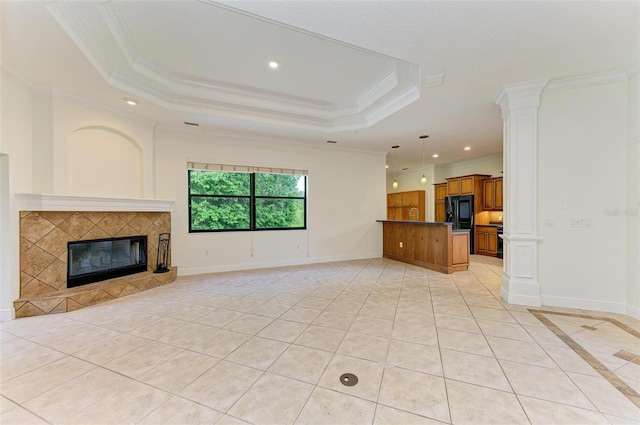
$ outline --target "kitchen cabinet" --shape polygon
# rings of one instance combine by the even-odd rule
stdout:
[[[475,225],[475,253],[480,255],[497,256],[498,246],[498,242],[497,227],[488,225]]]
[[[484,180],[483,185],[483,210],[503,210],[503,180],[502,176],[497,178],[492,178]]]
[[[480,213],[484,210],[483,205],[483,182],[492,176],[481,174],[473,174],[471,175],[447,178],[446,183],[442,183],[442,185],[446,185],[446,192],[443,196],[474,195],[474,214]],[[436,198],[435,209],[435,220],[438,221],[439,213],[439,207],[442,212],[443,205],[446,211],[446,205],[438,203]],[[440,184],[436,185],[436,196],[437,194],[437,188]]]
[[[452,179],[447,179],[447,196],[451,196],[460,195],[460,178],[456,178]]]
[[[435,222],[445,222],[446,218],[445,199],[447,195],[447,183],[434,184],[435,202]]]
[[[498,177],[495,181],[494,205],[495,210],[503,210],[503,179]]]
[[[409,222],[405,221],[397,222],[386,220],[377,220],[383,223],[383,257],[446,273],[468,270],[470,236],[469,231],[453,231],[451,223]]]
[[[488,177],[484,175],[470,175],[468,176],[464,176],[451,178],[447,178],[447,196],[466,195],[473,195],[479,191],[478,183],[482,181],[482,179]]]
[[[425,190],[417,190],[415,191],[410,191],[393,193],[387,194],[387,220],[409,220],[409,215],[412,211],[413,207],[417,209],[417,215],[415,209],[411,215],[411,220],[420,221],[425,221]]]

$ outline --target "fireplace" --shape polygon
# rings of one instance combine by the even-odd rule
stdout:
[[[67,287],[70,288],[136,273],[147,271],[147,235],[103,239],[85,240],[68,242],[67,281]]]

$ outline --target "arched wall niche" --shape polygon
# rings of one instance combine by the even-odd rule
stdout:
[[[143,152],[141,147],[134,138],[115,128],[103,126],[86,126],[73,131],[67,137],[68,165],[68,175],[69,193],[73,195],[111,197],[144,198],[144,185]]]

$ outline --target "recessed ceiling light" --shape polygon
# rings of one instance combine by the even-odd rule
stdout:
[[[388,169],[389,167],[389,165],[385,165],[385,168]]]
[[[131,106],[135,106],[140,102],[136,99],[130,98],[124,98],[125,103],[126,103]]]
[[[273,60],[269,62],[268,65],[271,69],[277,69],[279,67],[279,63],[277,61]]]
[[[440,156],[437,154],[433,154],[432,156],[433,158],[437,158]]]
[[[471,147],[468,146],[463,149],[466,151],[472,150],[471,149]]]
[[[428,135],[422,135],[418,137],[421,139],[425,139],[429,137]]]

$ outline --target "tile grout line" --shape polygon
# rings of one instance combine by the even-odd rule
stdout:
[[[536,317],[550,330],[584,360],[615,388],[634,404],[636,407],[640,408],[640,395],[632,388],[590,353],[563,331],[554,323],[545,316],[545,314],[555,314],[555,312],[541,310],[529,309],[530,313]],[[569,315],[571,314],[565,313],[563,315]],[[590,401],[591,399],[585,394]],[[577,316],[585,318],[581,315]]]

